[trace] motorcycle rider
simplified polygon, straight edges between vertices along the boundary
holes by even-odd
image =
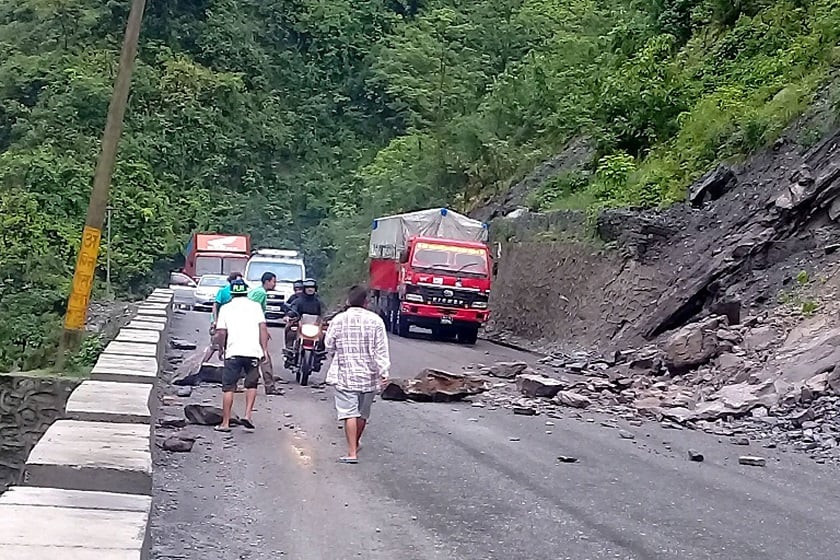
[[[298,280],[293,283],[293,288],[294,292],[292,296],[285,302],[287,307],[288,312],[288,306],[290,306],[302,295],[304,291],[303,286],[303,280]]]
[[[285,334],[286,346],[284,353],[286,356],[286,367],[288,368],[295,363],[296,357],[294,350],[295,333],[291,328],[292,324],[297,321],[304,315],[313,315],[321,317],[325,314],[326,308],[317,293],[318,289],[317,283],[314,279],[308,278],[302,282],[303,292],[297,297],[290,298],[291,303],[288,314],[290,319],[287,323]],[[319,347],[323,344],[320,341]]]

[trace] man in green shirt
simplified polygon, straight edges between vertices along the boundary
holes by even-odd
[[[267,307],[267,292],[273,290],[276,286],[276,275],[271,272],[265,272],[261,278],[261,285],[248,291],[248,298],[253,301],[259,303],[264,314]],[[264,385],[265,391],[267,395],[282,394],[282,392],[276,390],[273,374],[273,368],[270,355],[266,355],[265,360],[260,364]]]
[[[276,286],[276,275],[271,272],[265,272],[261,278],[261,286],[249,290],[248,298],[260,304],[264,313],[265,313],[267,306],[267,292],[273,290]]]

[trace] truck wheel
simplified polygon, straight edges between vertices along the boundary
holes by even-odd
[[[475,345],[477,341],[478,337],[478,328],[472,327],[464,327],[459,330],[458,335],[458,340],[461,344],[470,345]]]
[[[410,333],[410,324],[406,318],[402,318],[398,312],[397,316],[396,325],[397,326],[396,333],[399,336],[405,338],[409,337]]]

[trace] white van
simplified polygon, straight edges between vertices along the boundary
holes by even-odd
[[[276,288],[268,293],[266,315],[266,321],[276,323],[283,323],[285,317],[284,304],[294,292],[293,287],[293,282],[302,280],[306,277],[304,261],[298,251],[292,250],[270,249],[260,249],[253,252],[246,265],[244,274],[246,282],[251,289],[260,285],[262,275],[266,272],[271,272],[276,275],[277,281]]]

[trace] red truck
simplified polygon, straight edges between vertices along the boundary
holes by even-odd
[[[186,248],[186,262],[183,272],[197,281],[202,276],[208,274],[221,274],[226,275],[235,271],[244,272],[251,250],[251,241],[249,235],[224,234],[212,233],[194,233]]]
[[[370,241],[370,285],[374,310],[379,313],[394,334],[408,336],[411,326],[430,329],[435,337],[456,338],[464,344],[475,344],[480,328],[489,317],[488,302],[493,272],[493,263],[487,243],[488,225],[446,209],[431,209],[377,219],[373,223]]]

